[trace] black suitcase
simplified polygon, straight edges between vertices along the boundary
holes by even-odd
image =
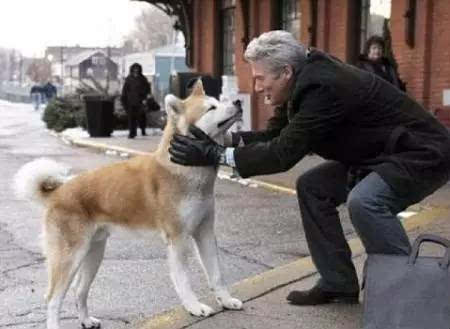
[[[425,234],[419,236],[413,244],[410,256],[372,254],[368,256],[365,268],[365,281],[363,329],[450,329],[450,277],[449,268],[450,256],[449,252],[450,244],[449,240],[433,235]],[[423,242],[437,243],[446,249],[444,257],[425,257],[419,256],[419,249]]]

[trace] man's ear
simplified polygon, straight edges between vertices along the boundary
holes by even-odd
[[[292,66],[288,64],[284,67],[283,75],[284,74],[287,80],[290,80],[294,75],[294,70]]]
[[[184,105],[182,101],[178,98],[171,94],[167,94],[164,100],[165,105],[165,109],[169,117],[176,117],[183,113],[184,111]]]

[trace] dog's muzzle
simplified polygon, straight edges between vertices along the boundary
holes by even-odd
[[[227,124],[228,124],[232,121],[233,123],[238,120],[242,118],[243,111],[242,107],[242,103],[240,100],[236,100],[231,103],[239,110],[233,115],[233,116],[228,119],[223,121],[218,124],[218,128],[220,128]]]

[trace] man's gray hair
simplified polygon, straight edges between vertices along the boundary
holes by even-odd
[[[244,56],[247,61],[256,62],[263,62],[271,73],[279,73],[287,64],[291,65],[296,72],[300,71],[304,64],[307,58],[307,48],[296,40],[291,33],[280,30],[265,32],[258,37],[253,39],[247,46]]]

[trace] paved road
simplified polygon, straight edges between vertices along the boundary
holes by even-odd
[[[70,147],[48,133],[41,122],[39,113],[33,111],[30,105],[9,103],[0,101],[0,162],[1,166],[0,185],[0,245],[0,328],[45,328],[45,306],[43,297],[46,286],[45,261],[41,253],[39,239],[41,210],[15,198],[10,189],[12,177],[19,167],[30,160],[43,156],[71,164],[75,173],[117,161],[121,159],[79,148]],[[217,209],[217,223],[216,227],[225,279],[230,284],[277,266],[290,262],[308,254],[299,216],[295,197],[282,193],[248,187],[224,180],[218,180],[216,187]],[[147,240],[141,240],[126,232],[119,232],[110,239],[104,261],[91,291],[89,302],[93,315],[103,320],[104,328],[125,328],[135,320],[169,309],[179,303],[167,273],[164,246],[158,234]],[[64,328],[78,328],[72,294],[70,290],[62,313]],[[201,296],[208,293],[205,281],[195,258],[191,257],[194,290]],[[347,217],[343,210],[344,231],[349,235],[354,235]]]

